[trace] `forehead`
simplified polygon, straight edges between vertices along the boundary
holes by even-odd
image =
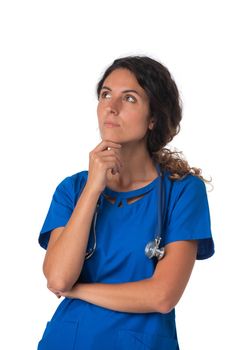
[[[120,92],[124,90],[133,89],[138,91],[142,97],[147,97],[145,91],[139,84],[135,76],[132,72],[127,69],[123,68],[119,68],[117,69],[116,69],[107,76],[103,83],[103,86],[106,86],[113,90]]]

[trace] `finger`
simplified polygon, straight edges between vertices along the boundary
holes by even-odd
[[[119,150],[115,149],[111,149],[113,148],[104,150],[103,151],[98,153],[101,157],[104,156],[104,157],[109,156],[113,156],[118,158],[119,159],[120,159],[120,155]]]
[[[121,148],[121,144],[120,143],[116,143],[108,140],[104,140],[93,150],[95,151],[99,151],[107,149],[108,147],[111,148],[119,149]]]
[[[106,161],[104,162],[109,161],[107,162],[111,161],[113,165],[114,166],[120,169],[123,165],[119,157],[114,154],[109,155],[107,154],[103,154],[105,155],[101,155],[103,156],[101,157],[103,161]]]
[[[104,163],[106,168],[106,170],[110,170],[111,172],[116,174],[118,171],[119,173],[120,165],[118,165],[115,159],[104,159]]]
[[[116,158],[118,164],[121,168],[123,165],[123,164],[118,154],[117,150],[114,150],[113,154]],[[108,150],[109,151],[112,149]]]

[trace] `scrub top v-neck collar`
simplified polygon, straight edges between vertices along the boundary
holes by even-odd
[[[155,178],[148,184],[147,185],[137,189],[126,191],[117,191],[110,188],[106,186],[104,190],[103,189],[103,194],[110,195],[112,195],[117,198],[124,198],[136,196],[140,195],[148,191],[154,187],[160,180],[161,176],[161,169],[159,164],[155,164],[155,167],[157,171],[158,175],[156,178]]]
[[[122,209],[122,203],[124,208],[130,208],[131,205],[135,203],[140,202],[140,200],[132,203],[128,203],[127,200],[129,198],[136,197],[144,194],[150,191],[157,186],[157,185],[161,179],[161,172],[160,167],[157,163],[155,166],[158,174],[156,178],[155,178],[148,184],[147,185],[137,189],[126,191],[117,191],[110,188],[106,186],[102,193],[104,200],[113,207],[119,207],[119,205]],[[115,197],[115,202],[113,203],[109,202],[109,201],[105,196]]]
[[[140,195],[146,192],[154,187],[159,180],[160,176],[158,175],[155,179],[151,180],[153,181],[141,188],[136,189],[128,191],[116,191],[108,187],[105,187],[103,194],[110,195],[117,197],[126,198]]]

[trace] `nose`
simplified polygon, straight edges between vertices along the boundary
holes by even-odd
[[[115,98],[116,99],[112,98],[110,99],[112,100],[109,100],[106,107],[107,111],[111,113],[118,114],[120,110],[120,108],[121,108],[119,99]]]

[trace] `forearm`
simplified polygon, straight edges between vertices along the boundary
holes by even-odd
[[[48,287],[64,291],[70,289],[78,279],[84,262],[87,244],[88,242],[91,224],[99,194],[92,191],[89,187],[85,187],[67,224],[63,231],[46,255],[43,266],[43,270],[48,283]]]
[[[60,295],[72,298],[77,298],[111,310],[122,312],[141,313],[160,312],[161,294],[158,289],[156,294],[154,282],[152,279],[145,279],[140,281],[114,284],[94,283],[77,283],[69,292],[60,293]]]

